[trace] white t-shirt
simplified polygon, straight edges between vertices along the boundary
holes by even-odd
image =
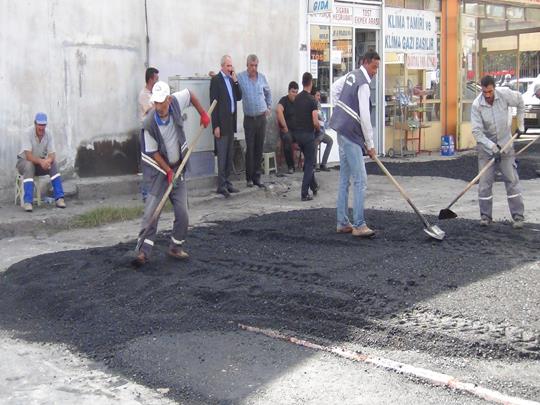
[[[172,165],[176,164],[180,159],[180,154],[179,143],[175,125],[170,114],[168,120],[164,125],[158,125],[161,135],[164,141],[167,153],[167,160]],[[188,88],[172,94],[178,102],[180,106],[180,110],[182,111],[191,105],[191,97]],[[151,136],[147,130],[144,131],[145,147],[145,153],[150,154],[150,155],[158,151],[158,145],[156,140]]]

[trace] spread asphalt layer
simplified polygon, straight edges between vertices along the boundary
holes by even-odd
[[[126,260],[135,243],[41,255],[19,262],[0,275],[0,328],[31,341],[62,343],[152,388],[169,387],[168,395],[177,400],[193,403],[217,403],[217,393],[230,393],[227,403],[236,403],[249,396],[258,384],[232,388],[234,380],[221,369],[242,362],[248,365],[254,349],[265,354],[266,362],[257,369],[243,368],[243,381],[271,380],[284,370],[304,361],[304,357],[272,357],[276,348],[270,343],[258,347],[237,328],[239,323],[285,331],[295,336],[330,345],[347,343],[391,350],[416,350],[439,356],[516,361],[540,360],[540,312],[537,298],[532,297],[527,308],[515,308],[512,298],[528,288],[518,282],[482,288],[471,306],[452,301],[441,308],[431,307],[428,300],[452,294],[457,289],[490,279],[503,278],[510,270],[534,286],[538,279],[537,263],[540,259],[540,233],[532,223],[517,232],[507,223],[497,223],[486,229],[478,226],[477,221],[458,219],[439,224],[448,234],[442,243],[426,237],[416,216],[407,213],[366,210],[367,222],[377,230],[377,236],[368,240],[335,233],[335,208],[271,213],[234,222],[223,222],[190,230],[186,248],[192,258],[182,263],[167,257],[168,233],[159,234],[150,263],[137,271]],[[512,392],[530,400],[540,398],[539,384],[514,386]],[[488,388],[505,390],[504,380],[488,382]],[[214,357],[207,356],[201,347],[214,347]]]
[[[476,153],[471,153],[455,158],[449,158],[445,160],[440,159],[423,162],[393,162],[387,159],[384,164],[391,173],[395,176],[430,176],[450,178],[463,180],[469,182],[478,174],[478,162]],[[516,157],[518,164],[518,175],[521,180],[526,180],[538,178],[537,170],[540,170],[540,141],[537,141],[524,152]],[[366,170],[368,174],[384,175],[379,167],[373,162],[368,159],[366,162]],[[520,143],[520,146],[516,146],[514,150],[518,151],[525,145]],[[497,176],[496,181],[502,181],[502,176]]]

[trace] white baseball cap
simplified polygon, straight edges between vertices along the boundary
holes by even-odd
[[[152,94],[150,100],[152,102],[163,102],[170,94],[170,88],[168,84],[162,81],[157,81],[159,82],[155,83],[152,89]]]

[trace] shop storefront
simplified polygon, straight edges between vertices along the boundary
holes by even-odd
[[[314,78],[315,86],[321,90],[321,103],[326,116],[330,117],[334,100],[331,100],[331,84],[341,77],[359,66],[362,56],[369,50],[376,50],[383,60],[382,43],[382,1],[308,1],[307,30],[307,70],[311,72]],[[383,81],[379,79],[384,76],[384,63],[381,59],[381,69],[379,75],[372,81],[371,88],[372,103],[375,107],[372,112],[372,122],[375,132],[375,143],[378,150],[382,147],[384,140],[383,121],[381,111],[383,104]],[[337,147],[334,147],[330,156],[330,161],[339,161]],[[321,6],[327,7],[321,11]],[[335,139],[336,135],[329,133]]]
[[[470,116],[472,103],[481,90],[479,83],[481,78],[487,74],[495,76],[497,86],[507,86],[520,91],[527,98],[529,86],[540,73],[540,0],[474,1],[460,1],[460,46],[461,66],[459,84],[461,101],[459,112],[459,148],[470,148],[476,143],[471,135]]]
[[[389,156],[401,156],[414,155],[422,151],[436,150],[440,147],[442,128],[441,124],[440,85],[441,79],[440,52],[441,44],[440,34],[441,10],[439,1],[419,1],[395,0],[385,2],[384,15],[384,48],[385,58],[384,95],[385,107],[384,112],[385,146],[384,153]]]

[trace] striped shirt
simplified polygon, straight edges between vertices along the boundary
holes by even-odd
[[[265,76],[258,72],[256,80],[251,80],[246,70],[238,74],[238,80],[242,93],[242,98],[244,115],[251,116],[257,116],[266,112],[266,110],[270,109],[272,104],[271,91]]]

